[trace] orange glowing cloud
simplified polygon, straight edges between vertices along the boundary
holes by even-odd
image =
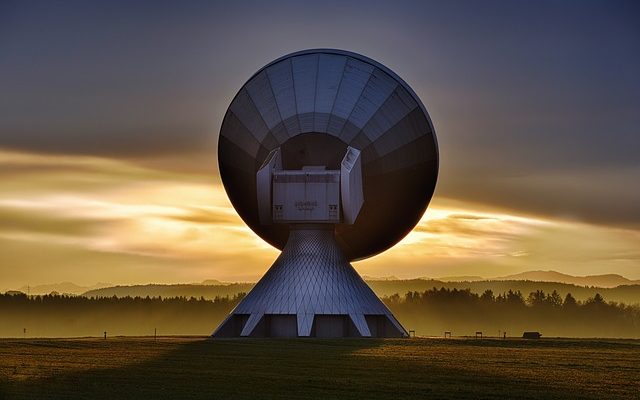
[[[91,284],[99,281],[125,284],[155,282],[191,282],[211,278],[230,281],[247,281],[259,279],[279,253],[260,239],[237,216],[218,180],[211,176],[163,171],[111,159],[91,157],[49,156],[3,151],[0,155],[0,167],[3,183],[0,187],[0,247],[3,259],[0,269],[0,290],[30,284],[64,281]],[[640,258],[640,232],[514,214],[436,196],[422,220],[409,235],[391,250],[355,265],[365,275],[409,277],[455,275],[497,276],[529,269],[552,269],[577,274],[615,272],[637,278]]]

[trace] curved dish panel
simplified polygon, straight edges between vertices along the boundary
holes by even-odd
[[[335,169],[349,145],[361,151],[364,201],[360,214],[353,225],[336,225],[336,238],[348,260],[362,259],[386,250],[398,242],[418,223],[432,196],[438,176],[438,152],[435,131],[426,110],[417,96],[406,83],[386,67],[361,55],[340,50],[318,49],[294,53],[278,59],[258,71],[238,92],[228,109],[221,128],[218,153],[219,165],[223,183],[232,203],[243,220],[262,238],[279,249],[284,248],[290,227],[283,225],[260,225],[258,216],[256,186],[256,173],[272,149],[282,147],[284,169],[299,169],[304,165],[324,165]]]

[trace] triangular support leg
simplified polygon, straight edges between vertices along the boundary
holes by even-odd
[[[349,315],[352,321],[359,333],[361,337],[371,337],[371,333],[367,323],[364,315],[362,314],[357,314],[353,313]]]
[[[310,313],[298,313],[297,315],[298,337],[307,337],[311,336],[311,332],[314,318],[314,314]]]
[[[246,337],[250,336],[253,331],[264,315],[261,313],[254,313],[249,316],[249,317],[243,328],[241,333],[240,336],[245,337]]]

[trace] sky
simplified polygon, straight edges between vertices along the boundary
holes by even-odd
[[[308,48],[339,48],[363,54],[391,68],[413,88],[428,109],[440,144],[440,175],[432,203],[415,230],[391,250],[354,265],[362,275],[408,278],[470,275],[494,277],[530,270],[553,270],[576,275],[615,273],[640,280],[640,5],[633,1],[452,1],[324,2],[2,1],[0,13],[0,290],[28,285],[68,281],[84,285],[106,282],[114,284],[192,282],[206,280],[255,281],[266,271],[278,253],[243,225],[226,197],[217,168],[217,138],[224,113],[235,93],[256,70],[284,54]]]

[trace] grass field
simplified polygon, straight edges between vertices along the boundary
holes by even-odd
[[[204,338],[158,338],[60,339],[0,339],[0,399],[161,399],[350,398],[401,399],[420,398],[599,398],[640,398],[640,340],[589,340],[545,339],[538,341],[484,339],[407,339],[403,340],[347,339],[331,340],[309,339],[293,340],[259,339],[208,340]]]

